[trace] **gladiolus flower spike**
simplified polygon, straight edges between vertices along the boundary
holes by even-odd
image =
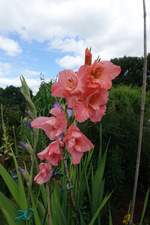
[[[57,81],[52,85],[51,92],[52,96],[60,97],[66,99],[66,110],[64,111],[62,106],[56,103],[50,111],[51,117],[39,117],[34,119],[31,124],[32,128],[39,128],[43,130],[48,137],[52,142],[42,151],[37,154],[38,158],[42,161],[39,166],[39,172],[33,180],[38,184],[42,184],[47,182],[54,177],[53,172],[58,165],[59,167],[60,161],[64,159],[65,149],[66,149],[71,158],[71,161],[73,165],[79,164],[83,156],[87,151],[91,151],[94,147],[92,143],[80,130],[75,124],[74,122],[77,121],[81,123],[89,119],[93,122],[98,122],[102,119],[106,112],[107,105],[109,93],[109,91],[112,86],[112,80],[116,78],[121,72],[121,68],[108,61],[96,60],[92,63],[92,54],[90,50],[86,47],[85,54],[85,61],[84,65],[81,65],[78,71],[66,70],[60,72]],[[71,117],[71,121],[69,121]]]

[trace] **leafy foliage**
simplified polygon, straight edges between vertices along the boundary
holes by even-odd
[[[121,70],[121,74],[116,80],[115,78],[114,84],[122,84],[136,86],[141,86],[142,84],[143,65],[143,57],[127,57],[125,56],[121,58],[117,58],[110,60],[114,63],[120,66],[121,66],[122,72]],[[150,86],[150,53],[149,53],[147,58],[148,64],[148,76],[147,87],[149,90]]]
[[[111,138],[110,143],[110,149],[108,153],[108,174],[112,176],[107,181],[108,186],[114,187],[117,191],[122,190],[122,187],[127,190],[132,190],[133,178],[134,174],[138,137],[139,123],[140,101],[140,89],[131,87],[123,86],[119,86],[111,90],[109,104],[108,109],[103,121],[103,134],[105,139]],[[150,144],[148,140],[150,139],[149,119],[150,117],[150,92],[147,93],[145,118],[144,127],[143,146],[143,150],[140,177],[140,190],[146,191],[150,184],[147,178],[150,164],[149,164],[148,160],[150,156]],[[146,184],[145,180],[148,181]],[[110,185],[112,181],[112,186]]]
[[[3,105],[3,112],[5,123],[7,127],[7,132],[9,133],[9,137],[12,141],[13,143],[14,134],[14,130],[17,134],[16,136],[19,140],[19,133],[18,129],[20,125],[21,116],[22,117],[24,117],[25,116],[26,102],[22,94],[21,93],[20,88],[12,86],[9,86],[4,89],[0,88],[0,105]],[[2,127],[0,122],[0,146],[2,143]]]

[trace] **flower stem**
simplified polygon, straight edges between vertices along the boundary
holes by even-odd
[[[140,165],[141,156],[142,144],[143,132],[144,116],[145,108],[146,92],[147,74],[147,37],[146,20],[146,9],[145,0],[143,0],[143,15],[144,21],[143,19],[144,25],[144,60],[143,77],[142,93],[141,96],[141,106],[140,121],[139,134],[138,145],[137,156],[136,163],[135,178],[134,183],[133,194],[131,206],[131,218],[129,224],[130,225],[134,224],[133,223],[133,221],[135,206],[136,198],[138,182],[139,173]]]
[[[50,192],[49,185],[47,182],[46,187],[47,196],[48,210],[48,225],[52,225],[51,220],[51,213],[50,200]]]
[[[67,184],[69,187],[70,188],[72,187],[72,183],[71,180],[69,173],[67,162],[66,158],[64,156],[64,166],[65,172],[67,179]],[[72,191],[72,189],[70,189],[70,190],[71,203],[73,207],[75,210],[75,202],[74,195]]]

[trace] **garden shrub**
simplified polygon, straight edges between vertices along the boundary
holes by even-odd
[[[128,86],[117,86],[111,90],[110,94],[110,98],[108,107],[107,112],[102,122],[103,126],[103,135],[105,140],[108,140],[109,136],[111,138],[110,143],[108,158],[108,171],[109,175],[111,174],[112,179],[108,179],[108,185],[118,190],[122,190],[122,187],[127,188],[130,192],[132,189],[135,169],[136,157],[138,142],[140,111],[141,92],[140,88],[135,88]],[[141,191],[144,187],[144,192],[150,184],[150,180],[147,178],[149,173],[150,163],[150,142],[148,141],[150,138],[150,125],[149,121],[150,115],[150,93],[148,91],[146,101],[146,106],[144,126],[142,160],[141,164],[140,177],[140,181]]]

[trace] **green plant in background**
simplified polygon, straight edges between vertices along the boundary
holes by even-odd
[[[2,164],[6,164],[4,163],[8,161],[6,160],[9,160],[11,156],[11,149],[12,145],[8,132],[7,127],[5,125],[3,117],[3,107],[1,104],[1,124],[3,132],[2,137],[2,146],[0,148],[0,161]]]
[[[20,138],[19,131],[20,122],[21,118],[25,116],[26,101],[21,93],[20,88],[18,87],[10,86],[3,89],[1,87],[0,92],[0,105],[4,106],[3,107],[3,115],[7,129],[7,133],[9,134],[9,139],[10,137],[13,145],[14,143],[14,132],[15,130],[17,142]],[[0,145],[2,145],[2,132],[3,134],[1,123],[0,124]]]
[[[125,56],[121,58],[115,58],[111,60],[114,63],[120,66],[121,66],[122,70],[120,75],[114,82],[114,84],[117,84],[122,85],[122,84],[126,85],[130,85],[133,87],[141,87],[142,85],[142,80],[143,62],[143,57],[129,57]],[[147,85],[148,91],[150,88],[150,80],[149,76],[150,66],[150,53],[148,53],[147,58],[147,62],[148,76]]]
[[[121,191],[126,190],[130,192],[133,182],[134,170],[134,166],[136,151],[138,135],[139,125],[138,127],[139,121],[140,99],[140,88],[135,88],[127,86],[119,86],[113,88],[110,93],[110,98],[107,112],[103,120],[103,136],[106,141],[110,136],[110,149],[108,153],[108,161],[111,162],[108,166],[108,173],[112,178],[107,180],[107,184],[113,188],[117,189],[117,191]],[[150,93],[148,91],[146,101],[146,107],[144,125],[143,150],[143,154],[142,159],[140,180],[141,186],[144,191],[145,192],[150,184],[149,179],[149,168],[150,146],[150,142],[148,141],[150,137],[149,121],[150,115]],[[147,180],[147,183],[144,181]],[[112,183],[108,182],[111,181]],[[128,182],[125,181],[128,180]]]
[[[38,111],[37,113],[42,116],[43,115],[48,115],[49,111],[52,106],[56,101],[56,98],[52,97],[50,92],[52,84],[52,81],[51,81],[48,83],[46,83],[43,79],[43,81],[40,86],[38,93],[34,96],[33,100],[36,107]]]

